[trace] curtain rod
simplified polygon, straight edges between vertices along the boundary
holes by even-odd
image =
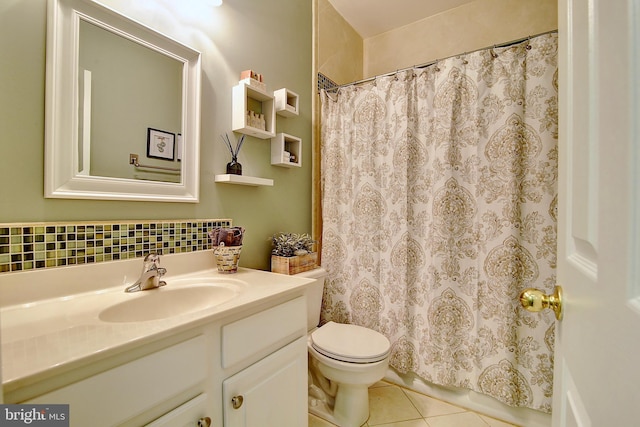
[[[473,50],[459,54],[449,56],[444,58],[440,58],[429,62],[400,69],[353,82],[344,84],[325,90],[327,92],[332,92],[348,86],[357,85],[371,81],[372,81],[380,77],[391,76],[400,72],[416,68],[424,68],[435,64],[444,60],[488,49],[507,47],[537,37],[558,32],[558,30],[556,29],[534,35],[535,36],[529,36],[490,46]]]

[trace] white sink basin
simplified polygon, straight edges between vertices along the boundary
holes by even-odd
[[[98,317],[102,321],[110,323],[136,322],[163,319],[203,310],[227,302],[240,293],[240,287],[229,281],[215,282],[195,281],[191,280],[191,284],[179,286],[173,286],[178,282],[170,282],[164,287],[132,293],[127,295],[130,299],[112,305],[100,312]]]

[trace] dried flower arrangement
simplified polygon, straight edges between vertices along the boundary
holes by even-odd
[[[272,255],[287,257],[298,256],[313,252],[313,249],[316,242],[308,234],[286,233],[278,233],[273,235],[271,239],[273,247],[272,251]]]

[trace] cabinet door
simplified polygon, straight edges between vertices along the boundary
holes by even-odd
[[[224,381],[223,386],[224,412],[225,427],[306,427],[308,422],[307,407],[307,350],[306,336],[300,338],[279,350]]]

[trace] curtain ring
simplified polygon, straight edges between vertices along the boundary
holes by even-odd
[[[498,54],[495,52],[496,46],[495,44],[492,49],[490,51],[492,58],[495,59],[498,57]]]
[[[526,49],[529,50],[533,49],[532,48],[531,43],[530,45],[531,40],[531,36],[528,36]]]
[[[440,72],[441,70],[438,65],[439,61],[437,58],[434,64],[435,65],[434,69],[436,72]]]

